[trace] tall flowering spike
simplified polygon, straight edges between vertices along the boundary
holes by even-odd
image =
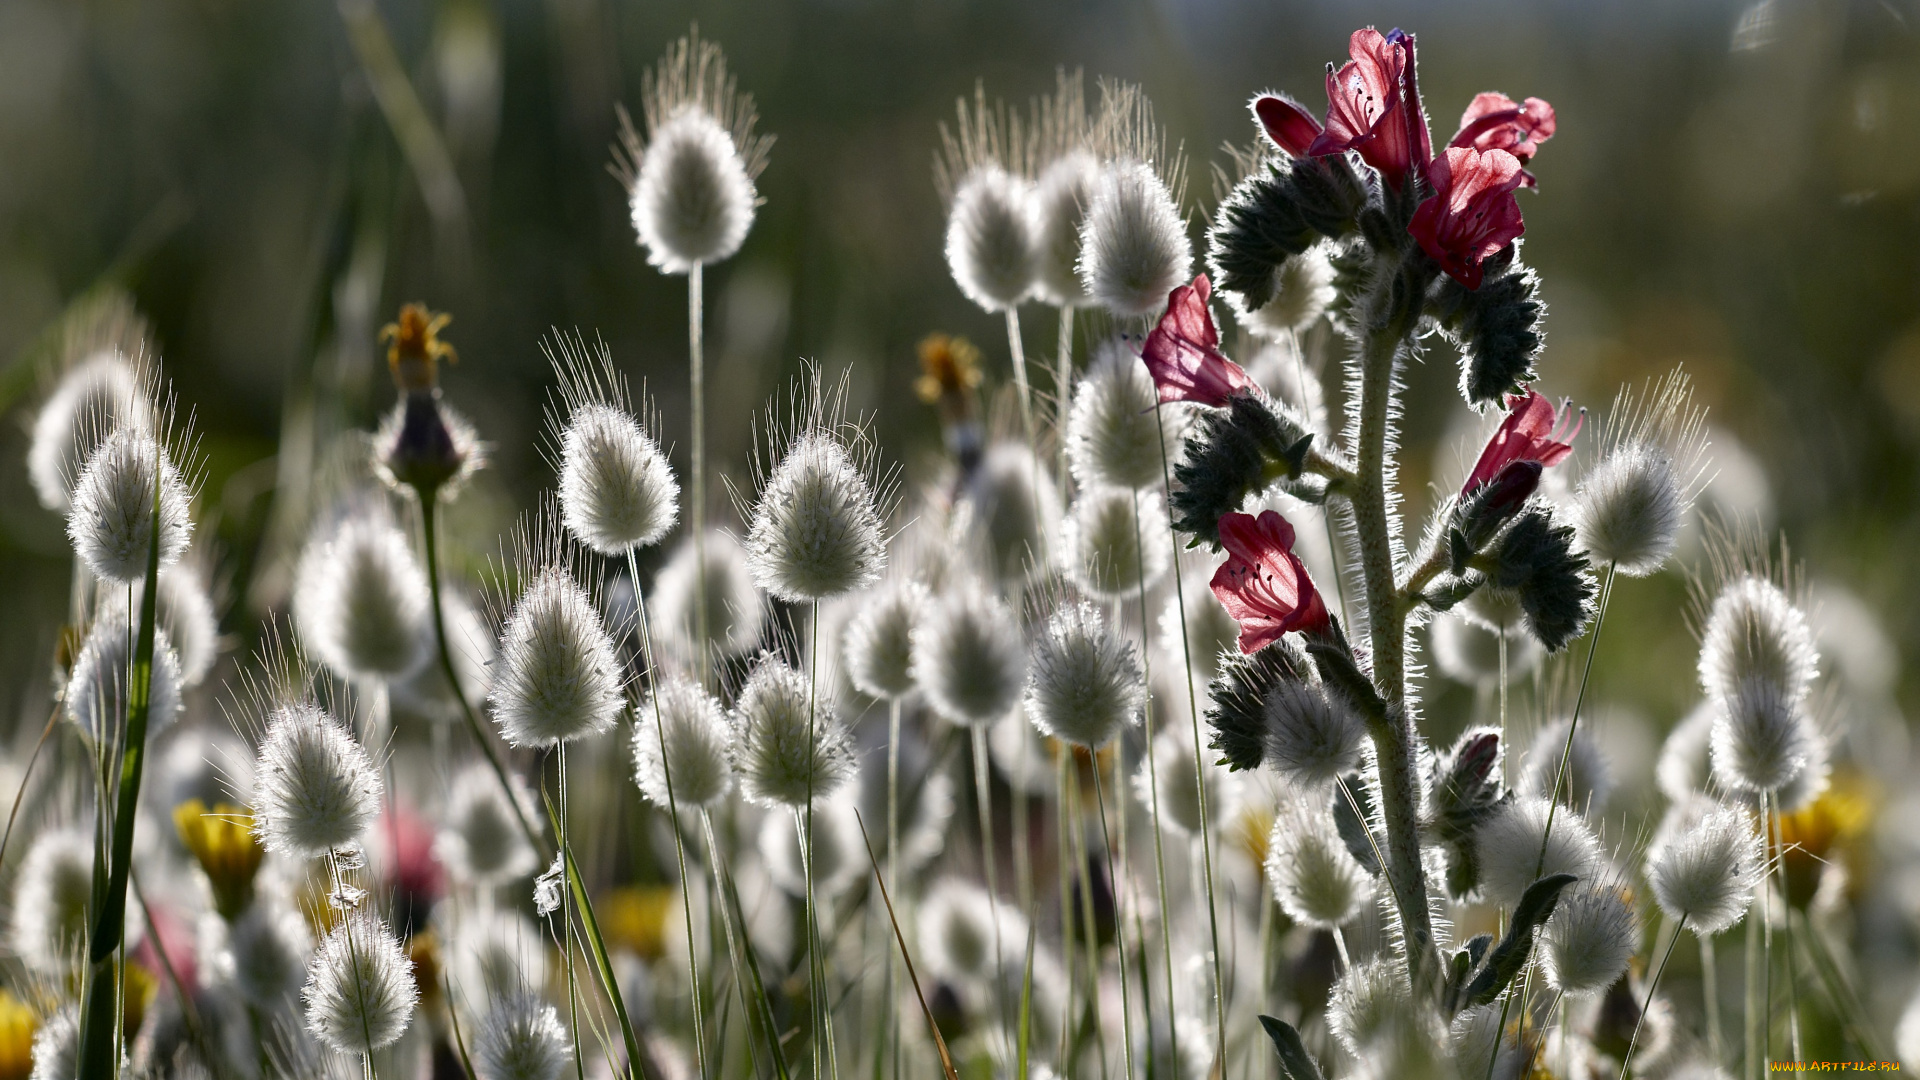
[[[1151,105],[1137,86],[1103,82],[1101,115],[1093,139],[1106,163],[1094,187],[1081,232],[1079,274],[1089,298],[1122,319],[1143,316],[1158,308],[1164,296],[1189,274],[1193,253],[1179,205],[1184,186],[1184,163],[1177,154],[1170,154],[1153,118]]]
[[[1481,151],[1468,147],[1451,147],[1434,160],[1428,172],[1434,194],[1417,208],[1407,230],[1448,275],[1470,291],[1481,287],[1484,260],[1519,238],[1526,231],[1514,192],[1526,178],[1518,159],[1504,149]]]
[[[305,982],[307,960],[313,948],[312,934],[302,914],[283,900],[262,898],[248,907],[237,917],[213,930],[210,936],[223,944],[210,965],[215,976],[228,981],[249,999],[276,1014],[294,1000]],[[202,935],[209,935],[208,923],[202,922]]]
[[[1029,297],[1036,283],[1038,238],[1033,184],[1027,175],[1034,149],[1031,131],[1001,103],[989,106],[983,85],[977,85],[971,107],[965,97],[956,101],[958,132],[942,127],[943,152],[936,162],[936,181],[949,205],[945,252],[951,274],[967,298],[989,312],[1012,310]]]
[[[845,628],[841,652],[856,690],[881,700],[898,700],[914,690],[912,632],[921,611],[931,602],[931,593],[918,582],[902,582],[884,587],[869,598]]]
[[[1744,915],[1765,869],[1760,839],[1752,818],[1737,809],[1715,805],[1705,810],[1690,828],[1680,830],[1654,845],[1647,858],[1647,879],[1660,908],[1671,920],[1685,918],[1689,929],[1702,936],[1717,935]]]
[[[475,1035],[473,1055],[477,1072],[488,1080],[556,1080],[573,1059],[569,1039],[555,1008],[527,987],[498,993]]]
[[[808,678],[770,654],[759,660],[737,699],[734,712],[737,737],[734,762],[744,795],[755,804],[770,807],[803,808],[811,797],[816,801],[830,796],[857,777],[858,764],[850,736],[830,699],[818,697]]]
[[[1609,563],[1628,576],[1641,577],[1657,571],[1670,559],[1689,508],[1705,480],[1706,441],[1703,411],[1693,406],[1687,377],[1678,369],[1637,396],[1623,390],[1615,402],[1602,433],[1600,460],[1581,482],[1576,495],[1576,525],[1582,545],[1596,562]]]
[[[537,563],[505,622],[489,697],[495,719],[510,745],[546,747],[611,729],[623,705],[620,655],[590,596],[559,557]]]
[[[664,453],[634,413],[625,385],[604,342],[591,354],[577,333],[572,339],[557,334],[553,346],[543,346],[556,371],[564,415],[550,414],[549,422],[558,451],[559,501],[565,527],[586,546],[601,555],[618,556],[656,543],[677,521],[679,488]]]
[[[656,577],[649,603],[656,649],[688,662],[707,656],[732,657],[750,652],[760,641],[766,601],[756,587],[748,563],[748,552],[730,532],[710,528],[704,538],[704,569],[701,564],[701,546],[690,537],[674,550]],[[699,640],[698,600],[704,587],[707,640]]]
[[[667,807],[671,801],[683,806],[709,806],[724,798],[733,787],[733,772],[729,757],[736,733],[728,723],[720,703],[700,685],[677,677],[660,678],[641,699],[642,713],[633,727],[632,746],[636,781],[643,795],[656,806]]]
[[[1096,608],[1084,602],[1068,605],[1054,615],[1032,650],[1032,667],[1025,693],[1026,713],[1040,731],[1073,745],[1096,749],[1107,744],[1126,726],[1137,723],[1147,702],[1147,691],[1141,667],[1133,646],[1110,629]]]
[[[391,930],[382,922],[361,912],[347,915],[319,945],[309,965],[307,985],[304,992],[308,1029],[317,1039],[338,1052],[364,1055],[396,1042],[409,1025],[419,996],[409,959]]]
[[[486,766],[470,765],[455,776],[434,848],[435,855],[458,883],[476,886],[495,886],[523,878],[537,869],[538,858],[521,827],[522,814],[527,821],[539,820],[529,795],[515,783],[514,798],[521,804],[517,809],[500,788],[497,777]]]
[[[1336,70],[1329,65],[1326,81],[1329,106],[1324,129],[1306,149],[1309,155],[1320,156],[1356,150],[1395,192],[1404,188],[1409,178],[1420,176],[1432,155],[1429,135],[1416,84],[1414,37],[1397,29],[1385,35],[1370,27],[1353,32],[1349,44],[1350,61]]]
[[[846,388],[844,377],[833,391],[824,394],[815,368],[797,408],[791,432],[770,436],[769,456],[778,458],[763,475],[759,496],[748,517],[748,564],[758,585],[776,597],[794,603],[816,602],[864,587],[878,580],[887,559],[882,506],[887,494],[877,494],[872,477],[874,450],[866,430],[839,419]]]
[[[1263,93],[1255,97],[1250,104],[1250,109],[1262,132],[1276,149],[1292,158],[1303,158],[1309,156],[1309,149],[1323,133],[1322,125],[1298,103],[1283,94]]]
[[[159,543],[159,564],[163,569],[177,562],[189,545],[193,525],[190,515],[191,492],[161,440],[125,426],[103,440],[88,459],[73,489],[67,532],[77,554],[97,577],[123,585],[144,576],[154,523],[157,472]]]
[[[1516,462],[1536,462],[1542,466],[1551,467],[1564,461],[1572,452],[1572,441],[1578,434],[1584,422],[1584,413],[1577,413],[1568,402],[1557,409],[1542,394],[1530,389],[1524,394],[1507,398],[1508,415],[1487,442],[1461,490],[1462,497],[1468,496],[1498,477]]]
[[[1028,660],[1018,622],[1005,605],[977,585],[963,582],[924,611],[911,636],[913,679],[937,714],[954,724],[986,727],[1012,711],[1018,703],[1026,677]]]
[[[1724,700],[1738,697],[1748,683],[1769,684],[1782,697],[1795,702],[1803,700],[1818,671],[1819,655],[1807,617],[1780,586],[1757,573],[1745,573],[1726,583],[1714,599],[1705,621],[1699,663],[1700,682],[1710,696]]]
[[[1520,104],[1500,92],[1483,92],[1476,95],[1462,115],[1459,130],[1449,143],[1449,147],[1471,147],[1483,152],[1498,149],[1511,153],[1523,167],[1529,162],[1540,145],[1555,133],[1557,122],[1553,107],[1542,98],[1528,97]],[[1522,168],[1523,184],[1530,188],[1536,186],[1536,179]]]
[[[765,165],[773,137],[753,131],[758,117],[751,95],[739,92],[719,46],[699,38],[696,32],[673,43],[643,81],[644,139],[623,110],[614,170],[627,186],[632,223],[651,264],[668,274],[687,274],[697,266],[726,260],[738,250],[750,229],[759,197],[753,182]]]
[[[428,658],[430,603],[429,585],[408,539],[382,505],[369,502],[353,510],[332,527],[316,531],[303,552],[294,577],[293,614],[303,640],[315,656],[342,678],[365,684],[401,680],[418,669]]]
[[[127,602],[122,594],[104,595],[95,619],[75,659],[63,697],[66,715],[92,738],[112,740],[125,722],[128,706],[127,686],[138,627],[129,620]],[[156,628],[149,694],[148,733],[151,739],[179,716],[183,682],[179,662],[165,630]]]
[[[45,508],[64,514],[69,508],[72,491],[85,464],[102,441],[123,427],[138,434],[153,434],[157,416],[141,363],[119,348],[107,347],[84,357],[68,369],[35,416],[31,430],[26,469],[37,498]]]
[[[1166,433],[1168,444],[1177,444],[1179,435],[1173,414],[1156,409],[1156,390],[1149,373],[1133,359],[1123,342],[1116,341],[1103,345],[1074,391],[1066,433],[1066,448],[1073,475],[1084,486],[1113,486],[1135,491],[1162,484],[1161,434]]]
[[[281,704],[270,712],[255,768],[254,828],[269,851],[297,858],[311,858],[356,847],[378,815],[383,788],[382,776],[365,749],[330,715],[312,703],[298,702]]]
[[[1141,357],[1158,390],[1160,402],[1188,401],[1217,408],[1224,407],[1231,395],[1255,385],[1246,371],[1219,351],[1219,334],[1208,305],[1212,289],[1210,280],[1203,274],[1169,292],[1165,313],[1145,341]]]
[[[1091,300],[1078,273],[1082,227],[1100,174],[1100,163],[1091,148],[1092,131],[1086,107],[1082,72],[1057,71],[1055,94],[1038,102],[1034,136],[1036,151],[1033,197],[1034,255],[1034,291],[1038,299],[1056,306],[1083,306]]]
[[[453,319],[449,314],[432,312],[422,303],[403,304],[396,321],[382,328],[379,339],[388,343],[389,370],[402,397],[382,422],[372,442],[374,472],[393,490],[423,500],[453,497],[486,461],[486,450],[472,426],[459,413],[443,403],[437,382],[439,362],[457,363],[458,352],[438,335]]]
[[[1221,517],[1220,539],[1229,556],[1211,578],[1210,589],[1240,626],[1239,646],[1243,654],[1252,654],[1291,631],[1315,632],[1330,626],[1329,615],[1300,558],[1292,552],[1295,538],[1293,527],[1279,513],[1268,509],[1256,517],[1238,512]]]

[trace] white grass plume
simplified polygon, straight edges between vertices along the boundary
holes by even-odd
[[[1083,489],[1066,519],[1063,530],[1070,579],[1086,594],[1108,601],[1132,599],[1143,590],[1152,590],[1166,574],[1173,558],[1171,534],[1158,494],[1105,487]]]
[[[192,533],[190,485],[173,463],[172,455],[160,439],[125,426],[103,439],[83,467],[73,489],[67,532],[77,554],[97,577],[120,585],[144,577],[153,536],[157,469],[158,483],[159,565],[164,570],[185,555]]]
[[[1147,690],[1141,665],[1133,645],[1113,631],[1094,605],[1076,601],[1057,610],[1031,649],[1031,669],[1024,703],[1029,717],[1040,730],[1069,744],[1096,749],[1106,744],[1126,727],[1139,722],[1147,702]]]
[[[1643,577],[1660,569],[1671,558],[1692,503],[1707,481],[1704,411],[1692,403],[1690,382],[1678,368],[1657,382],[1650,382],[1637,394],[1622,388],[1601,431],[1599,460],[1582,480],[1576,494],[1574,520],[1580,541],[1596,564],[1610,564],[1629,577]]]
[[[624,705],[622,661],[593,596],[579,579],[590,570],[576,548],[556,526],[554,508],[548,504],[515,531],[516,575],[521,586],[506,615],[488,697],[494,719],[510,745],[548,747],[611,729]]]
[[[1164,430],[1169,454],[1178,459],[1179,425],[1176,420],[1178,406],[1158,407],[1156,390],[1144,364],[1137,358],[1123,340],[1111,340],[1101,346],[1073,394],[1066,435],[1068,458],[1075,478],[1084,486],[1109,486],[1134,490],[1160,487],[1162,480],[1162,435]]]
[[[138,627],[129,619],[127,602],[121,590],[111,590],[102,595],[95,618],[74,661],[64,695],[65,713],[92,739],[111,738],[123,729],[127,716],[129,680],[133,654],[137,647]],[[178,659],[165,630],[156,626],[149,689],[147,728],[150,739],[171,725],[180,713],[183,682]]]
[[[632,744],[635,780],[647,800],[660,808],[669,806],[669,778],[672,801],[682,806],[710,806],[725,798],[732,788],[733,774],[729,756],[736,734],[726,718],[720,703],[699,684],[676,676],[661,676],[640,698],[640,711],[633,727]]]
[[[293,615],[308,650],[341,677],[364,685],[402,679],[418,670],[429,659],[431,603],[428,582],[409,541],[382,503],[367,499],[352,507],[333,525],[317,530],[305,547],[294,576]]]
[[[769,653],[757,662],[734,707],[734,723],[738,733],[734,761],[744,796],[751,802],[767,807],[805,808],[810,794],[815,802],[828,797],[855,778],[858,766],[850,738],[831,700],[816,697],[806,677]]]
[[[521,813],[530,821],[539,819],[530,796],[515,783],[515,797],[520,803],[518,811],[501,790],[497,777],[488,766],[477,763],[466,766],[454,776],[433,852],[455,881],[481,887],[499,885],[523,878],[537,869],[538,860],[521,827]]]
[[[624,380],[615,368],[604,341],[591,353],[577,331],[571,339],[556,331],[552,343],[542,346],[557,375],[559,404],[548,412],[548,430],[557,449],[558,497],[564,523],[580,542],[601,555],[618,556],[658,542],[676,523],[680,490],[667,460],[649,430],[658,424],[637,418]]]
[[[396,1042],[407,1028],[419,996],[408,957],[387,925],[363,913],[348,913],[320,943],[310,963],[304,997],[309,1031],[327,1046],[344,1053],[367,1054]]]
[[[269,851],[297,858],[311,858],[356,847],[378,814],[384,787],[382,777],[368,753],[332,716],[310,701],[289,701],[276,706],[268,716],[255,767],[254,830]]]
[[[744,546],[729,532],[710,528],[705,535],[705,573],[701,574],[699,547],[690,537],[674,550],[655,578],[649,606],[655,649],[688,664],[709,654],[731,658],[751,651],[761,640],[766,601],[754,583]],[[702,580],[705,584],[708,640],[698,640],[697,602]]]
[[[911,670],[915,681],[936,713],[951,723],[967,726],[988,726],[1010,712],[1020,700],[1028,666],[1019,625],[1010,609],[975,583],[959,582],[926,609],[911,634]]]

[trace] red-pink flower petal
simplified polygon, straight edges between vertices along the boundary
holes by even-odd
[[[1529,388],[1524,395],[1514,395],[1508,398],[1508,415],[1485,446],[1461,492],[1465,496],[1496,477],[1509,465],[1517,461],[1535,461],[1546,467],[1557,465],[1572,452],[1572,439],[1577,436],[1584,419],[1568,402],[1557,411],[1549,399]]]
[[[1308,156],[1308,149],[1322,132],[1321,124],[1296,103],[1280,95],[1262,94],[1254,99],[1251,106],[1254,116],[1271,142],[1284,153],[1296,158]]]
[[[1308,148],[1309,154],[1317,157],[1356,149],[1394,190],[1401,190],[1410,174],[1423,167],[1432,148],[1417,90],[1413,36],[1397,30],[1385,35],[1367,27],[1351,34],[1349,45],[1350,62],[1337,69],[1329,68],[1326,81],[1329,104],[1325,130]]]
[[[1417,208],[1407,230],[1444,271],[1469,289],[1477,289],[1482,279],[1481,262],[1523,234],[1524,225],[1514,192],[1524,179],[1519,160],[1505,150],[1478,151],[1470,147],[1450,147],[1429,166],[1428,175],[1435,194]]]
[[[1448,145],[1456,147],[1472,147],[1481,151],[1500,149],[1512,153],[1523,166],[1531,160],[1539,145],[1554,134],[1557,124],[1553,107],[1543,99],[1530,97],[1521,104],[1498,92],[1483,92],[1475,97],[1463,114],[1459,130]],[[1534,187],[1534,177],[1522,169],[1522,185]]]
[[[1218,408],[1226,405],[1230,394],[1254,385],[1245,371],[1218,350],[1219,335],[1208,305],[1212,285],[1206,275],[1200,275],[1188,286],[1177,287],[1170,293],[1168,308],[1143,345],[1141,357],[1155,383],[1160,402],[1190,401]]]
[[[1329,615],[1301,560],[1292,552],[1295,536],[1291,523],[1275,511],[1266,510],[1257,517],[1231,512],[1220,519],[1219,535],[1228,557],[1211,579],[1210,589],[1240,626],[1238,644],[1243,654],[1252,654],[1291,631],[1321,630],[1331,624]]]

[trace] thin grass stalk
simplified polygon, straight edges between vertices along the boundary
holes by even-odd
[[[1761,1028],[1765,1021],[1765,1012],[1769,1004],[1766,999],[1762,974],[1761,923],[1753,919],[1750,909],[1746,921],[1743,1023],[1744,1027],[1743,1074],[1755,1080],[1764,1080],[1766,1069],[1765,1054],[1762,1044]]]
[[[1573,711],[1563,749],[1549,796],[1549,809],[1534,875],[1537,879],[1544,866],[1544,861],[1561,794],[1565,783],[1578,723],[1589,683],[1593,665],[1615,581],[1617,563],[1610,562],[1601,587],[1599,603]]]
[[[333,889],[333,897],[340,898],[342,926],[348,947],[348,956],[353,969],[354,991],[360,1017],[363,1037],[369,1045],[372,1041],[368,1024],[360,953],[354,940],[352,917],[345,907],[344,900],[349,895],[337,852],[329,851],[326,857]],[[362,1054],[363,1074],[367,1080],[377,1080],[372,1053]],[[335,903],[334,899],[330,897],[328,903]]]
[[[1075,965],[1075,936],[1073,932],[1072,884],[1069,868],[1069,849],[1067,793],[1068,787],[1068,769],[1072,756],[1071,748],[1054,741],[1056,782],[1055,799],[1055,863],[1057,874],[1064,964],[1067,976],[1058,1053],[1060,1066],[1064,1069],[1069,1056],[1074,1013],[1074,991],[1078,976]]]
[[[1170,910],[1166,882],[1161,813],[1158,791],[1157,757],[1154,751],[1153,704],[1149,693],[1143,712],[1143,734],[1146,748],[1145,757],[1148,774],[1157,897],[1162,918],[1161,940],[1167,996],[1170,1057],[1179,1062],[1178,1038],[1174,1016],[1176,1000],[1168,918]],[[1151,686],[1151,635],[1144,570],[1144,548],[1139,515],[1139,495],[1137,489],[1132,495],[1132,522],[1136,551],[1136,576],[1141,627],[1141,650],[1143,679]],[[1191,672],[1182,674],[1191,683]],[[1197,759],[1200,752],[1197,743],[1194,751]],[[1143,998],[1147,996],[1143,978]],[[1151,1011],[1149,1007],[1149,1028],[1151,1024]]]
[[[1713,935],[1698,934],[1703,987],[1703,1002],[1707,1025],[1709,1051],[1712,1062],[1719,1067],[1722,1063],[1724,1054],[1716,959]]]
[[[882,897],[906,971],[912,984],[940,1058],[947,1080],[959,1080],[959,1076],[942,1035],[932,1015],[920,986],[903,933],[894,910],[890,894],[887,889],[862,818],[855,810],[856,822],[862,834],[864,846],[879,883]]]
[[[447,1004],[447,1010],[455,1047],[465,1080],[475,1080],[476,1075],[471,1062],[458,1016],[458,1011],[454,1005],[453,987],[450,976],[444,973],[442,977],[443,991]]]
[[[1775,852],[1774,869],[1779,875],[1779,885],[1784,904],[1783,934],[1785,943],[1784,956],[1788,985],[1789,1008],[1788,1013],[1790,1048],[1794,1061],[1804,1060],[1798,1012],[1797,972],[1795,967],[1792,922],[1792,910],[1784,862],[1785,850],[1778,791],[1768,792],[1766,799],[1770,807],[1767,817],[1772,846]]]
[[[815,1028],[813,1052],[813,1076],[821,1076],[820,1042],[824,1039],[828,1066],[836,1080],[839,1076],[832,1028],[831,1001],[826,995],[828,990],[824,943],[820,929],[814,874],[814,768],[817,755],[814,750],[817,734],[819,629],[819,602],[811,604],[809,643],[808,768],[807,797],[801,838],[806,897],[806,920],[810,937],[810,1002]]]
[[[898,891],[899,855],[899,759],[901,732],[901,702],[897,696],[889,699],[887,777],[887,825],[888,845],[887,878],[891,891]],[[886,1038],[890,1053],[893,1079],[899,1080],[901,1065],[900,1030],[895,1006],[898,990],[900,961],[889,948],[886,988],[887,1015]]]
[[[1055,413],[1055,433],[1057,445],[1057,487],[1063,500],[1069,496],[1070,473],[1067,456],[1065,430],[1071,404],[1072,358],[1074,335],[1074,308],[1071,304],[1058,307],[1058,339],[1056,356],[1055,381],[1056,404]]]
[[[709,625],[705,528],[706,489],[703,326],[703,264],[695,263],[688,273],[690,406],[691,410],[691,465],[689,477],[689,522],[695,551],[696,573],[696,596],[694,611],[696,638],[699,643],[697,665],[702,686],[712,689]]]
[[[1632,1056],[1645,1021],[1646,1014],[1651,1007],[1658,984],[1676,945],[1685,928],[1687,915],[1683,913],[1662,956],[1649,981],[1647,992],[1640,1011],[1627,1049],[1623,1057],[1619,1080],[1626,1080],[1630,1069]]]
[[[1179,563],[1180,541],[1169,516],[1169,533],[1175,554],[1172,571],[1181,636],[1183,675],[1189,701],[1189,715],[1195,747],[1194,764],[1203,870],[1205,879],[1212,979],[1215,1003],[1216,1053],[1216,1071],[1224,1070],[1226,1059],[1226,1002],[1221,966],[1217,902],[1212,855],[1210,806],[1205,783],[1205,767],[1201,753],[1200,713],[1193,681],[1192,649],[1184,598],[1184,578]],[[1163,497],[1171,507],[1171,480],[1169,456],[1164,426],[1159,415],[1160,404],[1155,405],[1163,478]]]
[[[630,1069],[637,1070],[644,1057],[641,1045],[634,1030],[602,936],[593,906],[570,848],[563,842],[559,848],[566,885],[581,923],[586,949],[594,962],[597,975],[620,1024]],[[548,799],[546,809],[557,836],[562,834],[553,803]]]
[[[752,1056],[753,1021],[758,1020],[780,1080],[790,1080],[770,1007],[756,961],[750,954],[751,942],[744,951],[735,930],[737,921],[741,937],[745,932],[744,919],[731,878],[723,867],[710,813],[703,807],[699,814],[708,847],[710,868],[717,889],[722,892],[722,916],[730,959],[734,972],[734,985],[749,1019],[747,1045]],[[755,1076],[758,1071],[756,1056]]]
[[[563,961],[565,966],[569,1015],[569,1029],[577,1080],[584,1080],[584,1063],[580,1048],[578,988],[574,954],[574,929],[571,890],[562,890],[561,900]],[[557,764],[558,772],[559,810],[555,826],[557,840],[562,851],[567,852],[566,862],[571,863],[570,840],[567,827],[569,816],[569,789],[565,739],[558,743]]]
[[[995,1006],[1005,1032],[1011,1018],[1007,1011],[1004,992],[1004,957],[996,860],[994,855],[988,751],[985,726],[973,725],[970,730],[976,805],[980,838],[980,851],[987,890],[992,902],[989,908],[993,935],[994,951],[993,965]]]
[[[131,659],[115,812],[111,820],[111,848],[96,847],[93,877],[92,924],[88,939],[89,971],[80,1027],[80,1080],[107,1080],[118,1073],[117,1060],[120,1054],[121,992],[113,963],[119,952],[123,972],[125,899],[145,756],[157,616],[157,587],[159,563],[161,470],[156,459],[153,472],[155,480],[149,525],[150,540],[141,599],[137,645],[130,652]],[[97,789],[103,801],[108,789],[103,785]],[[105,824],[104,814],[95,820]]]
[[[1773,844],[1772,830],[1766,820],[1768,803],[1763,799],[1762,812],[1763,848],[1767,853],[1768,868],[1759,885],[1762,897],[1762,958],[1765,1007],[1761,1015],[1761,1047],[1763,1063],[1771,1061],[1772,1005],[1773,952],[1772,947],[1771,901],[1773,893],[1771,878],[1771,864],[1777,857]]]
[[[1072,747],[1062,744],[1063,751],[1062,778],[1071,780],[1071,835],[1073,853],[1081,883],[1079,888],[1080,910],[1085,943],[1088,986],[1087,1004],[1092,1016],[1096,1043],[1100,1053],[1102,1077],[1109,1074],[1100,997],[1099,972],[1101,964],[1092,898],[1091,859],[1087,848],[1080,809],[1081,797],[1077,767],[1069,768],[1074,761]],[[1089,758],[1096,772],[1097,782],[1098,756],[1089,749]]]
[[[1846,1029],[1869,1060],[1888,1060],[1888,1055],[1882,1052],[1879,1040],[1870,1027],[1870,1014],[1828,948],[1823,936],[1808,915],[1805,923],[1808,952]]]
[[[1017,1028],[1016,1077],[1025,1078],[1029,1076],[1029,1057],[1031,1033],[1032,979],[1037,929],[1033,910],[1026,911],[1028,918],[1028,927]]]
[[[629,576],[636,604],[636,611],[649,692],[652,700],[664,782],[667,794],[677,863],[680,877],[683,914],[687,938],[688,966],[693,1006],[693,1032],[696,1060],[701,1080],[711,1077],[708,1066],[703,1014],[705,1003],[700,980],[684,840],[671,770],[671,762],[664,736],[664,718],[660,712],[658,696],[658,672],[654,664],[649,618],[645,598],[640,587],[635,549],[629,547],[626,553]]]
[[[1121,993],[1121,1011],[1123,1042],[1123,1075],[1131,1080],[1134,1074],[1133,1061],[1133,1042],[1131,1022],[1130,985],[1127,968],[1124,934],[1120,928],[1125,924],[1118,918],[1117,906],[1121,890],[1115,867],[1113,833],[1109,828],[1107,811],[1098,757],[1095,753],[1093,770],[1096,798],[1102,829],[1109,879],[1112,884],[1116,903],[1116,944]],[[1118,747],[1116,749],[1116,769],[1119,761]]]
[[[49,718],[34,746],[12,802],[4,832],[0,832],[0,865],[4,865],[5,856],[18,813],[31,782],[34,771],[43,749],[57,725],[61,714],[62,702],[56,701],[50,712]]]

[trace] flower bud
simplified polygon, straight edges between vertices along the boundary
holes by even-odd
[[[1428,309],[1440,322],[1444,333],[1460,349],[1462,358],[1461,392],[1470,404],[1493,403],[1536,377],[1533,367],[1543,346],[1544,305],[1539,298],[1538,275],[1514,260],[1517,243],[1482,263],[1483,276],[1478,289],[1470,289],[1451,277],[1441,277],[1432,294]]]
[[[1498,543],[1488,581],[1493,587],[1512,590],[1518,596],[1529,632],[1551,653],[1565,647],[1583,631],[1592,614],[1595,586],[1586,559],[1573,549],[1574,528],[1560,523],[1549,504],[1536,500],[1510,527]]]
[[[1058,610],[1032,649],[1032,670],[1028,680],[1025,703],[1029,717],[1040,730],[1067,743],[1098,750],[1126,726],[1137,722],[1147,702],[1144,677],[1132,645],[1113,633],[1093,605],[1078,602]]]
[[[1251,392],[1231,394],[1224,410],[1207,410],[1199,419],[1173,472],[1177,486],[1170,499],[1175,528],[1216,546],[1221,517],[1239,511],[1250,496],[1283,478],[1299,478],[1312,440],[1307,422],[1289,409]]]
[[[485,462],[487,454],[472,425],[457,411],[442,402],[438,388],[409,389],[401,402],[389,413],[375,433],[373,442],[374,472],[393,490],[410,493],[422,498],[452,497]]]

